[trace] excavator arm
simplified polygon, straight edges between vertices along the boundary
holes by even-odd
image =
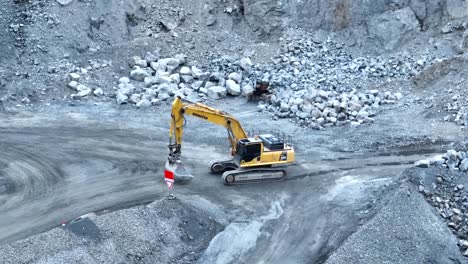
[[[186,122],[185,115],[189,115],[194,116],[217,125],[223,126],[227,129],[229,141],[231,146],[231,154],[235,156],[237,142],[241,139],[247,138],[247,134],[242,127],[239,121],[227,113],[226,112],[209,107],[200,103],[196,103],[177,97],[172,104],[170,131],[170,141],[169,148],[170,152],[169,157],[169,162],[171,165],[181,160],[180,159],[182,144],[183,129]]]

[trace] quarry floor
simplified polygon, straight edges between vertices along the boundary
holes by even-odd
[[[441,122],[439,118],[427,115],[422,105],[400,105],[386,107],[373,124],[353,128],[345,126],[319,130],[307,130],[294,125],[286,119],[274,121],[264,114],[257,112],[256,106],[241,99],[230,98],[209,103],[227,111],[239,119],[248,131],[266,132],[279,130],[292,137],[297,156],[295,165],[288,167],[288,179],[282,182],[233,186],[224,186],[220,177],[209,173],[208,165],[210,160],[228,155],[228,143],[224,129],[189,117],[184,136],[183,159],[191,168],[196,179],[187,184],[176,184],[170,193],[162,179],[167,152],[169,112],[170,106],[145,111],[107,104],[92,105],[85,103],[73,106],[56,104],[29,112],[24,110],[0,114],[0,173],[5,187],[0,191],[0,262],[13,263],[16,259],[6,252],[22,241],[31,241],[22,253],[35,250],[39,244],[60,243],[60,238],[52,238],[48,241],[33,238],[88,213],[96,213],[98,218],[119,211],[131,213],[127,208],[159,201],[155,206],[169,206],[167,196],[172,193],[184,206],[177,207],[179,203],[170,204],[176,215],[190,207],[199,209],[223,227],[201,244],[193,261],[201,263],[325,263],[339,263],[340,256],[334,255],[350,236],[357,234],[395,201],[404,186],[410,186],[404,179],[404,173],[415,161],[444,152],[452,141],[465,137],[462,129],[454,124]],[[391,214],[396,220],[419,212],[404,202],[406,207]],[[444,228],[441,235],[445,237],[452,254],[461,254],[455,249],[457,240]],[[182,238],[178,243],[168,245],[175,250],[183,251],[185,242]],[[39,264],[48,257],[36,255],[28,260]],[[426,258],[445,262],[439,258],[443,253]],[[419,226],[424,226],[427,218],[419,218]],[[27,255],[15,256],[26,263]],[[174,257],[172,262],[183,263],[183,259]],[[425,204],[422,195],[415,203]],[[413,263],[403,255],[401,261]],[[65,261],[59,257],[50,262]],[[68,258],[71,264],[79,260]],[[425,213],[433,213],[424,206]],[[147,263],[144,259],[134,263]],[[421,259],[414,259],[415,263],[421,263]],[[94,245],[86,245],[88,251]],[[374,235],[379,240],[380,232]],[[377,256],[385,252],[374,252]]]

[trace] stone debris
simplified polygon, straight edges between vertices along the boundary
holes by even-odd
[[[104,95],[104,93],[102,89],[100,88],[96,89],[93,91],[93,93],[95,96],[100,96]]]
[[[414,167],[429,168],[430,164],[430,161],[428,160],[419,160],[421,161],[416,161],[414,165],[416,166]]]
[[[151,76],[149,72],[144,69],[142,69],[138,66],[134,66],[134,69],[131,71],[130,76],[131,79],[137,81],[142,82],[144,81],[146,77],[150,77]]]
[[[449,102],[444,105],[444,109],[450,113],[444,119],[444,121],[453,122],[461,126],[468,126],[468,102],[465,97],[466,96],[454,95],[451,102]]]
[[[77,73],[70,73],[70,75],[69,75],[71,80],[74,81],[78,81],[80,79],[80,75]]]
[[[72,0],[56,0],[61,6],[65,6],[70,4],[74,1]]]
[[[468,152],[462,151],[457,151],[452,149],[447,151],[444,155],[436,157],[431,160],[431,164],[436,165],[441,167],[445,167],[449,169],[464,172],[468,172]]]
[[[78,85],[79,85],[77,81],[71,81],[68,85],[68,87],[72,88],[73,90],[77,90]]]
[[[128,102],[135,105],[144,98],[155,106],[176,96],[216,100],[228,96],[249,96],[253,94],[256,81],[269,81],[271,94],[260,102],[259,111],[270,114],[273,119],[288,118],[298,125],[315,129],[349,124],[354,127],[364,124],[374,122],[374,118],[384,105],[394,104],[404,96],[399,92],[380,91],[376,89],[366,91],[362,88],[368,80],[412,77],[417,71],[430,64],[428,58],[421,58],[415,62],[411,57],[369,58],[353,58],[342,50],[340,45],[332,42],[318,44],[308,39],[298,41],[289,41],[280,54],[272,59],[272,65],[255,65],[248,56],[238,59],[226,56],[216,59],[207,67],[189,65],[183,54],[163,58],[158,55],[146,54],[145,60],[138,56],[131,57],[128,65],[132,68],[129,77],[120,77],[116,99],[119,104]],[[145,89],[150,89],[155,92],[145,96]],[[157,104],[151,103],[153,99],[158,99]],[[137,83],[145,83],[143,87]]]
[[[241,90],[239,85],[233,80],[227,80],[226,83],[227,92],[231,95],[232,95],[236,96],[241,94]]]
[[[407,53],[373,57],[354,57],[343,49],[344,44],[335,42],[329,39],[317,41],[313,36],[306,36],[299,38],[282,38],[280,43],[285,43],[268,64],[254,64],[249,55],[235,56],[221,56],[213,59],[206,65],[197,65],[193,62],[188,62],[184,54],[177,54],[171,57],[161,57],[158,50],[146,53],[142,56],[134,56],[128,59],[129,74],[120,78],[114,91],[100,85],[99,89],[83,89],[80,85],[95,86],[87,72],[113,65],[110,61],[91,60],[89,66],[77,67],[71,64],[66,79],[67,85],[75,92],[71,97],[75,99],[84,98],[91,94],[104,100],[110,97],[119,104],[129,103],[136,106],[141,100],[146,100],[139,105],[157,105],[170,102],[172,97],[179,96],[199,100],[215,100],[231,96],[251,97],[259,80],[269,82],[270,95],[262,98],[259,104],[258,110],[267,114],[273,119],[285,118],[301,126],[316,129],[345,125],[353,127],[372,123],[384,105],[395,104],[404,97],[400,91],[393,92],[376,89],[368,89],[364,87],[379,87],[378,84],[412,77],[430,65],[434,59],[431,55],[421,56],[416,59]],[[468,114],[459,111],[453,119],[460,124],[468,123]],[[463,102],[463,98],[456,97],[453,102]]]
[[[459,240],[458,245],[462,253],[466,256],[466,252],[468,248],[468,193],[465,189],[463,184],[460,184],[460,180],[466,182],[463,178],[467,175],[464,173],[454,171],[450,173],[444,173],[444,176],[440,175],[435,178],[435,182],[433,182],[430,190],[418,188],[419,190],[425,197],[428,202],[437,209],[439,215],[443,218],[454,235],[456,235]],[[448,160],[459,159],[463,153],[452,150],[449,150],[444,156],[448,162]]]

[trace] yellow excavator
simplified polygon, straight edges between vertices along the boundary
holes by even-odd
[[[249,138],[238,120],[226,112],[212,108],[203,104],[189,101],[180,97],[176,97],[172,104],[170,131],[169,156],[166,165],[166,169],[173,172],[176,179],[181,176],[185,179],[194,177],[187,170],[181,161],[182,138],[184,126],[186,123],[185,115],[189,115],[194,116],[208,122],[225,127],[227,129],[229,142],[231,146],[231,158],[225,160],[211,161],[210,166],[211,172],[217,174],[222,174],[222,179],[225,184],[230,185],[253,182],[274,181],[284,180],[287,176],[284,166],[293,164],[295,159],[295,153],[293,147],[289,144],[270,134],[260,135]]]

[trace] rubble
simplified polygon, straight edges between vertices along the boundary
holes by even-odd
[[[130,73],[130,79],[119,80],[119,87],[126,82],[144,82],[146,88],[152,88],[156,90],[155,98],[165,101],[174,96],[195,96],[204,99],[206,94],[212,100],[224,98],[228,94],[232,96],[250,96],[253,92],[256,81],[260,80],[269,82],[272,95],[266,98],[259,110],[270,114],[273,119],[288,118],[299,125],[316,129],[349,124],[355,127],[365,123],[372,123],[383,105],[394,104],[403,97],[401,92],[381,91],[377,89],[367,90],[363,88],[366,84],[393,79],[409,78],[431,64],[432,58],[426,57],[415,60],[411,56],[367,57],[354,58],[342,50],[341,44],[328,40],[324,43],[316,44],[310,36],[299,39],[286,39],[284,48],[277,56],[272,58],[272,64],[264,65],[254,65],[249,57],[238,59],[227,56],[212,60],[211,64],[206,67],[190,65],[183,54],[165,58],[155,57],[145,63],[151,67],[144,67],[142,62],[139,66],[140,56],[131,57],[129,66],[134,66]],[[130,96],[129,92],[122,91],[116,99],[121,103],[126,101],[123,95]],[[140,96],[145,92],[141,89],[136,89]],[[139,100],[128,100],[133,104],[137,104]],[[150,102],[154,98],[148,98]]]
[[[7,263],[78,263],[115,262],[138,263],[144,261],[151,263],[195,263],[200,257],[214,236],[222,230],[222,225],[214,220],[212,216],[202,208],[195,207],[188,203],[177,198],[173,199],[164,198],[147,205],[142,205],[101,215],[87,214],[70,221],[65,221],[61,225],[47,232],[34,235],[28,238],[0,246],[0,263]],[[183,241],[180,251],[174,250],[172,245]],[[183,255],[179,252],[188,252]]]
[[[466,191],[463,183],[467,183],[466,179],[466,173],[456,170],[452,170],[447,173],[443,173],[442,169],[434,172],[438,173],[438,175],[432,183],[426,182],[426,185],[430,185],[427,189],[419,190],[430,204],[436,209],[440,217],[445,220],[448,227],[459,240],[458,244],[461,252],[466,256],[466,252],[468,247],[468,219],[466,216],[468,213],[468,192]],[[451,150],[444,155],[444,159],[448,161],[461,158],[461,156],[467,154],[464,152],[459,152]]]
[[[446,167],[452,170],[455,170],[463,172],[467,172],[468,170],[468,152],[462,151],[458,151],[451,149],[452,150],[448,150],[445,154],[440,157],[437,157],[432,160],[431,164],[433,164],[442,167]]]

